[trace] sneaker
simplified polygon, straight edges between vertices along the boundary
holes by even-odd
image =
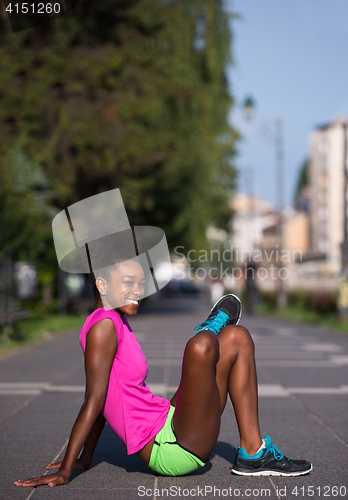
[[[213,306],[207,320],[201,323],[194,328],[195,334],[206,329],[212,331],[216,334],[218,334],[222,328],[228,325],[238,325],[242,312],[242,307],[240,299],[235,295],[229,294],[220,298]]]
[[[312,466],[308,461],[302,460],[292,460],[283,455],[272,443],[272,439],[268,436],[262,437],[263,445],[259,451],[254,455],[248,455],[244,449],[239,447],[233,467],[231,472],[238,475],[249,476],[297,476],[307,474],[312,470]]]

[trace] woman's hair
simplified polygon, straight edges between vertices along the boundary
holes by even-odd
[[[88,233],[88,239],[89,243],[85,245],[91,272],[87,274],[88,278],[93,284],[93,292],[96,302],[100,298],[100,294],[95,284],[96,278],[100,277],[108,281],[110,278],[110,273],[119,263],[137,257],[133,235],[131,229],[100,237],[98,237],[98,233],[102,232],[103,228],[102,225],[99,230]]]
[[[100,277],[101,278],[108,282],[110,278],[110,274],[112,269],[117,269],[118,264],[119,264],[125,260],[126,259],[121,259],[116,262],[115,262],[113,266],[109,266],[105,268],[96,271],[96,273],[93,272],[88,274],[87,276],[90,282],[92,283],[93,287],[93,295],[96,302],[97,303],[100,297],[100,293],[96,285],[96,279]]]

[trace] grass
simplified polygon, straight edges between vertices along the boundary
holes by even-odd
[[[257,306],[256,313],[261,314],[268,315],[282,319],[292,320],[291,321],[307,323],[316,325],[339,331],[341,333],[348,334],[348,320],[340,320],[335,313],[320,314],[314,311],[308,310],[298,306],[290,306],[279,310],[269,306],[269,304],[261,303]]]
[[[86,316],[69,315],[63,316],[51,314],[40,317],[34,317],[17,321],[14,324],[13,330],[5,332],[0,336],[0,355],[11,352],[25,345],[49,339],[54,334],[58,334],[66,332],[74,328],[81,328],[85,320]]]

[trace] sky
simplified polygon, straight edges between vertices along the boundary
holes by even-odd
[[[274,140],[274,122],[277,115],[283,116],[284,136],[284,199],[286,205],[292,204],[300,167],[309,154],[309,133],[319,125],[332,122],[339,116],[348,116],[348,0],[226,0],[227,10],[238,14],[241,18],[231,20],[233,64],[227,70],[230,89],[236,103],[229,116],[229,122],[242,133],[243,139],[238,145],[238,154],[235,163],[239,171],[238,184],[239,190],[246,192],[246,183],[253,181],[255,194],[277,206],[275,145]],[[243,101],[248,94],[252,96],[256,104],[254,120],[248,122],[243,115]],[[252,189],[249,185],[249,195]]]

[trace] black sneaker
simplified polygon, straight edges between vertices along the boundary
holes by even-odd
[[[216,334],[218,334],[222,328],[228,325],[237,325],[240,319],[242,312],[242,307],[240,299],[236,295],[228,294],[219,299],[212,308],[207,320],[201,323],[194,328],[196,334],[203,330],[208,330],[212,331]]]
[[[268,436],[262,437],[265,447],[253,456],[248,455],[243,448],[239,448],[236,457],[233,467],[231,472],[238,475],[249,476],[297,476],[307,474],[312,470],[312,466],[308,461],[302,460],[292,460],[283,455],[272,443],[272,439]]]

